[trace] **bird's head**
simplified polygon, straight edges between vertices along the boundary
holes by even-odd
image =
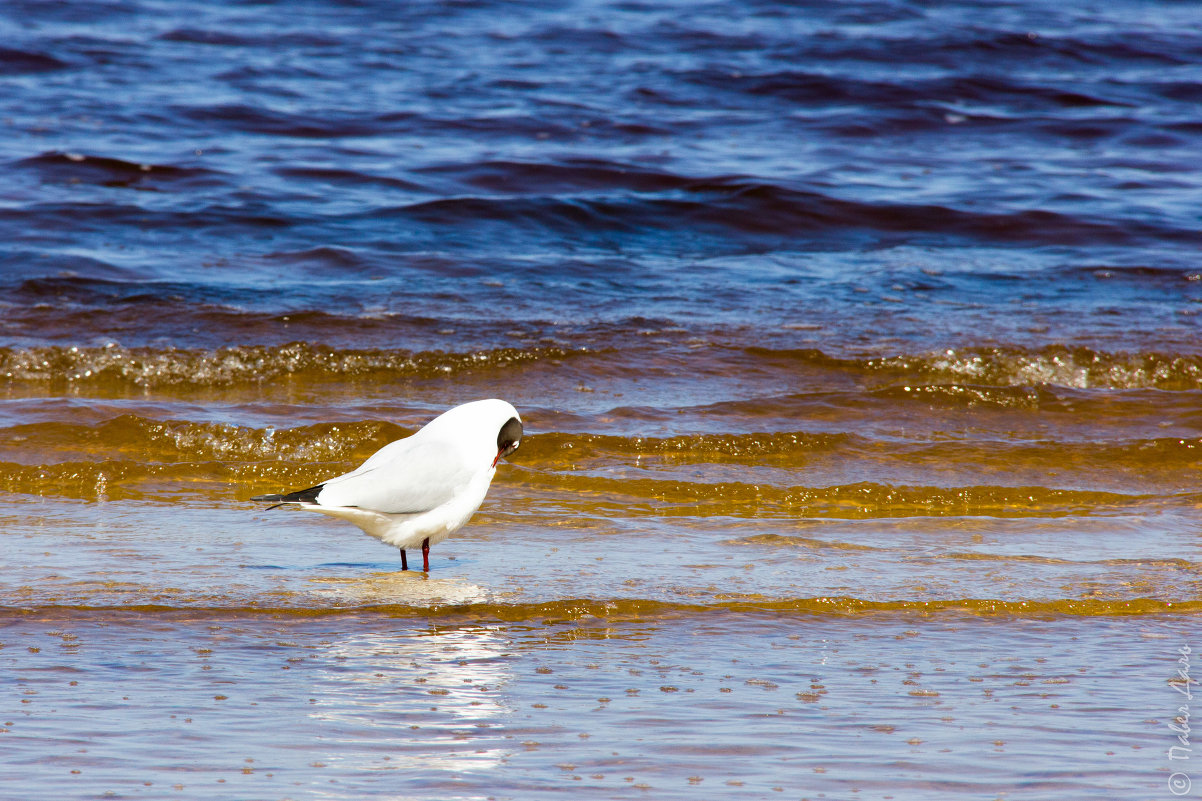
[[[494,468],[500,459],[509,456],[519,447],[523,432],[523,426],[515,410],[513,415],[500,428],[497,438],[497,454],[493,462]]]
[[[517,410],[508,402],[498,399],[488,399],[470,402],[451,409],[426,425],[418,435],[426,437],[439,436],[452,443],[474,464],[490,464],[494,468],[501,458],[508,456],[518,448],[523,434],[523,427]]]

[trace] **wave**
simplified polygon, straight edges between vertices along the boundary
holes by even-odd
[[[1055,386],[1083,389],[1148,389],[1188,391],[1202,389],[1202,353],[1109,352],[1083,347],[1051,345],[1036,349],[1003,346],[951,349],[939,353],[857,358],[838,358],[814,349],[772,349],[752,347],[746,349],[748,354],[765,363],[834,370],[895,383],[911,378],[925,385],[924,390],[934,393],[939,385],[960,382],[978,386],[1015,388]]]
[[[1134,67],[1169,67],[1194,63],[1198,50],[1194,37],[1145,29],[1138,37],[1108,30],[1104,25],[1089,30],[1067,29],[1039,32],[1015,31],[1009,26],[974,25],[916,26],[904,36],[861,36],[839,31],[839,24],[849,22],[846,9],[838,6],[826,35],[814,37],[791,37],[779,42],[764,30],[751,27],[734,29],[706,28],[702,20],[677,19],[660,23],[652,32],[634,36],[631,47],[663,47],[667,41],[679,51],[734,52],[770,49],[775,63],[882,64],[894,69],[897,65],[932,65],[959,73],[999,74],[994,68],[999,61],[1018,60],[1028,67],[1024,75],[1036,72],[1049,82],[1058,74],[1070,74],[1080,81],[1083,66],[1113,71],[1119,63]],[[900,19],[916,22],[924,18],[922,11],[896,4],[874,6],[873,23],[883,26]],[[590,31],[574,30],[575,37],[585,37]],[[551,28],[544,36],[559,31]],[[598,38],[603,31],[592,30]]]
[[[241,383],[258,383],[291,378],[315,381],[355,378],[439,377],[471,371],[494,370],[547,359],[562,359],[588,350],[553,347],[529,348],[505,348],[467,352],[413,352],[394,350],[340,350],[297,341],[280,347],[237,346],[208,350],[129,348],[116,345],[100,347],[64,347],[0,348],[0,377],[9,381],[80,385],[106,384],[148,388],[171,386],[225,386]]]
[[[191,43],[220,46],[269,48],[273,47],[290,48],[317,48],[332,47],[339,44],[339,40],[334,37],[303,31],[262,34],[253,34],[242,29],[235,32],[189,27],[179,27],[158,35],[161,41]]]
[[[3,47],[0,51],[0,74],[4,75],[45,73],[67,69],[73,65],[50,54],[36,51]]]
[[[1202,600],[1167,601],[1143,596],[1121,600],[1063,598],[1019,600],[976,598],[921,600],[870,600],[847,596],[832,596],[774,599],[753,597],[720,599],[710,603],[686,603],[635,598],[617,599],[573,598],[542,602],[439,604],[372,604],[318,605],[302,595],[295,605],[280,604],[277,598],[256,603],[243,598],[197,598],[189,604],[153,603],[89,604],[85,598],[76,603],[39,603],[36,598],[23,599],[0,596],[0,617],[7,617],[150,616],[190,619],[230,617],[341,617],[371,615],[386,618],[422,618],[448,625],[480,623],[606,623],[637,622],[648,624],[684,619],[738,617],[828,617],[903,616],[1048,618],[1053,617],[1132,617],[1202,614]]]
[[[149,462],[277,460],[295,462],[334,461],[369,454],[388,442],[409,435],[414,431],[386,422],[323,423],[287,429],[259,428],[222,423],[204,423],[188,421],[162,421],[126,413],[94,425],[60,422],[31,423],[0,429],[0,434],[23,451],[39,454],[60,453],[77,455],[82,452],[101,460],[127,454]]]
[[[312,275],[315,281],[283,298],[270,283],[257,281],[253,273],[212,283],[176,279],[164,280],[155,268],[122,267],[87,257],[61,257],[54,264],[63,274],[0,282],[0,316],[9,347],[20,345],[96,346],[119,342],[148,354],[150,345],[164,352],[215,350],[232,342],[285,346],[303,341],[327,352],[330,348],[364,351],[368,343],[406,343],[406,353],[446,348],[501,348],[516,342],[537,341],[586,345],[597,337],[582,336],[574,326],[556,325],[543,320],[515,320],[501,308],[491,313],[465,312],[454,303],[434,301],[422,307],[382,304],[347,278],[369,276],[381,266],[377,257],[332,246],[272,253],[261,257],[276,271],[287,271],[301,285]],[[0,272],[21,277],[37,254],[19,252],[0,257]],[[345,283],[333,286],[320,284],[321,277],[337,273]],[[437,292],[437,286],[422,286],[419,291]],[[435,271],[441,264],[418,267]]]
[[[1067,467],[1188,471],[1202,461],[1202,438],[1162,437],[1104,441],[1060,441],[1052,439],[1010,442],[991,439],[921,440],[878,439],[862,434],[795,431],[685,434],[664,437],[536,430],[539,419],[536,411],[518,463],[536,471],[624,464],[652,458],[657,465],[704,464],[804,467],[816,457],[901,462],[912,465],[948,462],[984,465],[994,463],[1012,467]],[[0,437],[11,444],[9,457],[27,453],[44,458],[52,457],[104,459],[129,454],[148,461],[334,461],[364,457],[385,444],[414,432],[388,421],[366,420],[264,428],[226,423],[158,419],[128,412],[97,422],[84,423],[55,419],[0,428]],[[76,414],[51,408],[50,415]]]
[[[58,421],[23,424],[0,429],[0,436],[28,451],[76,451],[82,447],[99,454],[135,453],[151,461],[220,459],[239,460],[328,460],[352,457],[413,433],[412,429],[381,421],[356,421],[305,425],[292,428],[266,428],[176,420],[160,420],[126,413],[93,425]],[[809,434],[805,432],[715,435],[686,435],[664,438],[549,432],[528,436],[522,448],[523,462],[546,465],[568,458],[576,461],[660,455],[690,461],[740,462],[855,446],[858,440],[852,435]]]
[[[870,519],[874,518],[988,516],[997,518],[1056,517],[1105,515],[1162,502],[1165,496],[1033,486],[976,485],[943,487],[862,482],[831,486],[777,486],[728,481],[710,482],[641,478],[617,479],[568,472],[539,474],[536,483],[540,497],[554,497],[566,504],[586,504],[596,512],[611,510],[625,515],[784,518]],[[1179,503],[1188,504],[1197,501],[1197,493],[1172,497]]]
[[[421,168],[420,173],[453,179],[462,186],[507,194],[539,194],[613,192],[656,193],[686,190],[695,184],[694,179],[668,171],[652,169],[645,165],[591,158],[577,158],[543,162],[504,160],[483,160],[465,163],[457,162],[437,164]]]
[[[1088,95],[1079,90],[1044,84],[1029,84],[996,75],[963,75],[905,82],[855,79],[841,76],[785,70],[759,73],[749,72],[733,76],[725,71],[700,70],[681,77],[710,87],[754,95],[769,96],[797,103],[869,103],[887,106],[905,105],[924,106],[934,101],[951,100],[1031,110],[1113,106],[1125,107],[1131,104],[1120,99]]]
[[[276,168],[273,173],[285,178],[297,179],[307,182],[316,182],[341,187],[370,187],[388,190],[398,190],[406,192],[424,192],[430,190],[416,183],[392,176],[379,175],[346,169],[285,166]]]
[[[1202,355],[1177,356],[1155,353],[1135,354],[1098,352],[1087,348],[1050,347],[1036,352],[997,348],[962,352],[951,350],[927,360],[924,364],[912,365],[904,358],[878,361],[873,366],[884,370],[917,368],[920,372],[990,384],[1013,385],[1054,385],[1080,388],[1194,390],[1202,388]]]
[[[1017,563],[1047,565],[1072,565],[1098,567],[1120,567],[1135,566],[1139,568],[1157,567],[1184,571],[1190,574],[1196,574],[1202,571],[1202,563],[1181,558],[1122,558],[1078,559],[1028,554],[1004,554],[985,552],[953,552],[923,553],[923,559],[932,563],[943,560]],[[728,541],[728,545],[786,549],[873,552],[887,554],[896,552],[896,548],[874,546],[794,535],[770,534],[756,534]]]
[[[908,241],[933,236],[977,241],[1065,245],[1074,242],[1120,246],[1152,241],[1202,245],[1202,232],[1135,219],[1096,219],[1041,209],[1010,211],[970,211],[947,205],[911,204],[859,201],[749,178],[721,178],[689,180],[673,192],[655,194],[625,191],[598,197],[590,194],[547,194],[545,189],[537,195],[480,195],[433,199],[396,207],[370,210],[372,218],[395,218],[435,225],[462,227],[467,220],[472,226],[488,221],[576,235],[587,235],[681,230],[753,236],[846,236],[848,231],[876,232],[893,240]],[[614,172],[614,184],[625,182],[625,173]]]
[[[81,384],[105,382],[140,387],[177,385],[220,386],[298,376],[310,381],[393,376],[431,377],[585,356],[621,355],[625,364],[637,364],[645,358],[655,358],[664,370],[686,357],[693,373],[727,374],[736,363],[740,370],[808,376],[818,391],[851,382],[882,397],[1030,408],[1060,397],[1057,390],[1151,390],[1189,392],[1202,390],[1202,352],[1128,352],[1056,345],[1034,348],[1007,346],[957,348],[927,353],[887,355],[837,356],[815,349],[772,348],[739,344],[755,331],[671,329],[650,341],[634,319],[563,328],[554,341],[577,343],[457,351],[344,348],[297,340],[278,346],[243,345],[209,349],[201,348],[48,345],[31,347],[0,347],[0,381]],[[379,320],[306,311],[283,314],[222,309],[214,303],[194,313],[197,321],[211,316],[248,329],[273,328],[275,335],[291,324],[339,339],[379,332],[385,326],[428,338],[452,322],[434,319]],[[131,314],[152,315],[156,299],[171,291],[171,286],[135,289],[123,282],[70,279],[37,279],[22,283],[20,291],[30,298],[82,294],[89,303],[104,298],[131,305]],[[466,320],[460,324],[471,334],[486,338],[500,330],[497,325]],[[666,344],[688,349],[664,362],[660,357]],[[701,332],[713,341],[704,348],[691,345]],[[536,325],[523,331],[530,339],[539,336]]]
[[[321,115],[271,108],[266,105],[253,105],[242,103],[228,103],[220,105],[177,106],[172,111],[189,121],[224,130],[243,131],[283,137],[312,138],[365,137],[419,132],[423,128],[417,115],[409,112],[393,112],[373,114],[349,107],[324,109]]]
[[[1001,465],[1011,473],[1031,469],[1066,480],[1063,476],[1079,471],[1095,480],[1123,470],[1137,472],[1145,478],[1176,472],[1184,476],[1202,464],[1202,438],[1164,437],[1106,441],[1063,441],[1045,438],[1037,441],[1006,442],[988,438],[948,439],[945,435],[937,441],[884,439],[849,433],[782,432],[734,434],[701,434],[661,437],[550,433],[536,433],[526,439],[519,463],[536,469],[589,468],[636,463],[660,467],[697,464],[805,469],[819,459],[825,465],[856,460],[879,466],[895,464],[914,471],[955,464],[978,466],[978,471]]]
[[[706,434],[681,435],[665,437],[548,432],[530,437],[523,445],[523,459],[545,464],[568,460],[575,462],[605,458],[631,458],[657,456],[679,461],[756,462],[783,456],[794,457],[801,454],[854,448],[864,441],[852,434],[797,432]]]
[[[219,172],[203,168],[136,162],[116,158],[78,153],[67,153],[54,151],[13,162],[8,166],[34,172],[45,182],[96,184],[109,187],[126,187],[137,186],[144,189],[153,184],[170,183],[174,189],[197,188],[206,185],[223,185],[226,181]]]

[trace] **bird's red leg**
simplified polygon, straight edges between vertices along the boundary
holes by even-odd
[[[408,570],[406,553],[404,549],[399,549],[402,563],[402,570]]]
[[[424,572],[429,572],[429,538],[425,538],[422,543],[423,567]]]

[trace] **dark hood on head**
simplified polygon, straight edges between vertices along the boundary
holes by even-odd
[[[523,433],[523,427],[520,421],[516,418],[510,418],[500,429],[497,440],[498,452],[507,452],[513,450],[520,441]]]

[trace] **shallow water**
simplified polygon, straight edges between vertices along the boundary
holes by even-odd
[[[0,782],[19,798],[888,798],[1168,798],[1193,781],[1176,732],[1202,610],[1202,357],[1199,249],[1202,16],[1191,7],[1119,2],[1088,10],[1042,3],[630,4],[171,3],[9,4],[0,10],[4,193],[0,213]],[[321,482],[459,402],[498,395],[519,407],[528,432],[469,527],[433,550],[431,574],[400,573],[398,554],[339,522],[251,503],[251,496]]]
[[[1189,625],[1173,617],[1049,619],[891,614],[863,616],[705,612],[629,616],[544,614],[503,621],[401,617],[375,610],[316,616],[79,613],[13,619],[4,631],[6,657],[20,650],[19,702],[6,723],[6,781],[32,799],[111,792],[120,797],[561,797],[570,792],[595,797],[707,798],[712,797],[1032,797],[1154,797],[1163,791],[1167,721],[1176,704],[1164,682]]]

